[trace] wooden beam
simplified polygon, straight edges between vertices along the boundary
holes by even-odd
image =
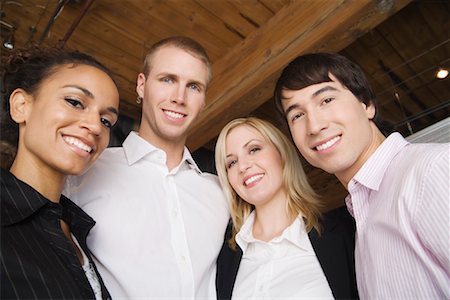
[[[297,56],[303,53],[322,51],[339,51],[409,3],[411,0],[374,1],[370,0],[313,0],[309,1],[293,1],[280,10],[276,15],[260,28],[254,32],[222,58],[214,63],[213,68],[214,77],[209,89],[207,97],[207,105],[197,121],[191,129],[188,140],[188,146],[192,152],[217,136],[224,125],[234,118],[247,115],[269,99],[271,98],[275,81],[284,66]]]

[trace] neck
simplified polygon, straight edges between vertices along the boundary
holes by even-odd
[[[44,167],[36,162],[23,156],[19,148],[16,158],[11,167],[10,172],[16,177],[29,185],[45,197],[51,201],[57,203],[59,202],[62,190],[67,176],[60,173],[48,167]]]
[[[266,242],[271,240],[276,237],[281,235],[284,230],[291,225],[296,216],[291,216],[287,210],[285,204],[286,200],[274,204],[269,207],[255,207],[255,218],[253,226],[253,236],[258,239]]]
[[[344,187],[348,190],[348,185],[349,183],[366,162],[384,141],[386,138],[376,126],[373,122],[370,122],[372,137],[370,143],[354,164],[348,169],[342,172],[335,174],[338,179]]]
[[[184,144],[182,148],[177,149],[170,147],[160,148],[165,151],[167,159],[166,161],[166,165],[169,171],[178,166],[180,163],[182,159],[184,150]]]
[[[186,139],[186,137],[180,137],[177,139],[172,140],[161,137],[156,135],[150,130],[145,130],[145,127],[141,127],[139,131],[139,136],[144,139],[150,143],[154,146],[162,150],[166,153],[166,164],[169,171],[179,165],[181,161],[183,156]]]

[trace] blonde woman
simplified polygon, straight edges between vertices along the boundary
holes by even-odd
[[[338,209],[326,214],[322,219],[320,215],[320,202],[308,182],[296,150],[289,140],[276,128],[268,122],[257,118],[241,118],[232,121],[225,126],[219,136],[216,146],[215,158],[218,175],[228,199],[231,210],[232,223],[226,234],[226,239],[218,259],[218,266],[216,282],[218,299],[231,299],[255,298],[268,299],[285,298],[305,299],[358,298],[354,270],[354,223],[345,208]]]

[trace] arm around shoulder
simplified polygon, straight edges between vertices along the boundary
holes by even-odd
[[[448,229],[450,224],[450,163],[449,159],[450,153],[450,144],[445,144],[443,151],[434,156],[431,160],[428,167],[423,175],[422,184],[420,188],[418,198],[419,202],[414,217],[414,222],[417,226],[416,230],[422,242],[429,252],[435,257],[437,262],[447,273],[450,277],[450,233]]]

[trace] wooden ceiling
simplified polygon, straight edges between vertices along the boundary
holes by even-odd
[[[32,40],[47,44],[64,43],[66,48],[75,49],[94,55],[114,72],[120,89],[121,100],[120,109],[121,115],[140,122],[140,107],[136,102],[135,86],[137,74],[142,71],[142,63],[146,52],[154,42],[171,35],[187,35],[199,41],[207,50],[213,63],[213,79],[207,95],[207,106],[190,132],[188,146],[192,151],[204,147],[212,150],[215,137],[229,120],[241,116],[254,115],[270,120],[287,133],[285,124],[276,114],[271,98],[276,78],[287,63],[300,54],[318,51],[338,51],[360,64],[369,77],[381,104],[379,114],[395,125],[397,130],[407,135],[449,116],[450,90],[449,79],[435,80],[434,74],[439,66],[450,67],[450,6],[449,1],[372,0],[129,0],[1,0],[2,40],[9,37],[11,24],[15,29],[15,46],[20,47]],[[342,199],[343,191],[336,192],[338,182],[317,170],[309,168],[308,172],[315,186],[334,199]],[[8,51],[1,47],[2,55]]]

